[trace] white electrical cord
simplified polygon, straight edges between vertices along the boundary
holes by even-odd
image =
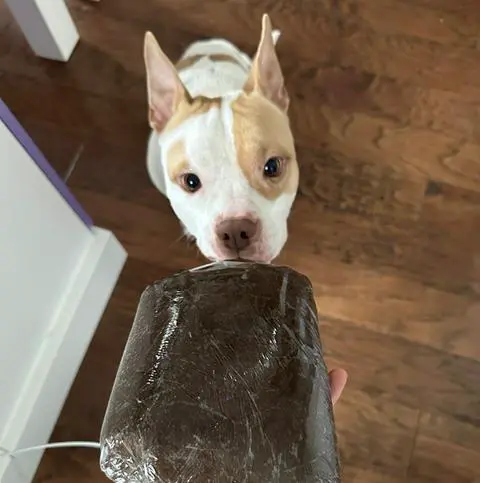
[[[50,443],[31,447],[23,448],[17,450],[11,451],[7,450],[4,448],[0,448],[0,457],[11,456],[9,457],[14,457],[21,454],[33,451],[56,448],[71,448],[75,447],[82,448],[100,449],[100,442],[80,441],[71,441],[69,442],[64,442]]]

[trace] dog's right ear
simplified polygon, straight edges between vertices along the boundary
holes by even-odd
[[[144,45],[144,59],[146,68],[148,100],[149,108],[149,123],[152,129],[160,132],[172,116],[181,101],[184,100],[190,101],[190,97],[185,87],[180,79],[174,66],[162,50],[151,32],[147,32],[145,36]]]

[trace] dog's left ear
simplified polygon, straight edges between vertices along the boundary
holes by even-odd
[[[275,49],[275,43],[278,38],[279,32],[272,32],[272,27],[270,19],[268,15],[264,14],[262,20],[262,30],[260,42],[252,64],[251,70],[244,89],[247,92],[257,91],[279,107],[282,111],[287,111],[289,104],[289,97],[285,87],[284,80],[280,64]]]
[[[146,67],[148,100],[149,106],[149,121],[151,128],[159,132],[163,129],[171,117],[182,100],[190,101],[190,97],[175,68],[169,59],[159,46],[154,36],[151,32],[147,32],[145,36],[144,47],[144,59]]]

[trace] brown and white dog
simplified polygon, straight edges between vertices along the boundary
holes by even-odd
[[[263,15],[261,41],[253,60],[227,40],[215,39],[195,42],[188,47],[175,67],[161,49],[151,33],[146,33],[144,54],[146,66],[150,125],[152,129],[148,144],[147,165],[151,181],[169,200],[186,233],[194,237],[201,252],[211,261],[238,258],[270,263],[279,253],[287,240],[287,221],[298,187],[298,168],[293,139],[287,115],[289,100],[275,48],[280,32],[272,30],[269,15]]]

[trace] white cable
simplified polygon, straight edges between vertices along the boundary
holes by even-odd
[[[0,457],[7,456],[16,456],[16,455],[28,452],[46,449],[57,448],[71,448],[76,447],[96,449],[100,449],[100,442],[80,441],[71,441],[69,442],[64,442],[50,443],[31,447],[23,448],[10,452],[2,448],[0,450]]]

